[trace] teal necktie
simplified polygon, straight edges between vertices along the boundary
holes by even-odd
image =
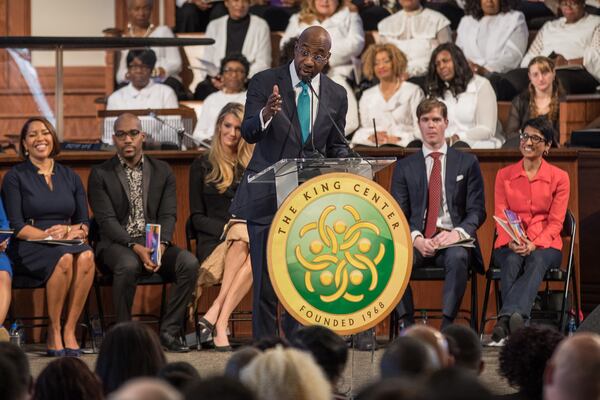
[[[307,140],[310,133],[310,98],[308,90],[309,90],[308,85],[302,81],[297,85],[302,88],[302,90],[299,96],[298,100],[297,109],[299,120],[300,125],[302,133],[302,143],[304,144]]]

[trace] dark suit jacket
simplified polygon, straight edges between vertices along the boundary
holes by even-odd
[[[133,241],[126,229],[129,212],[129,190],[126,175],[116,155],[103,163],[92,168],[88,182],[88,199],[100,231],[100,237],[96,249],[98,255],[112,243],[118,243],[126,246]],[[143,176],[143,204],[146,223],[161,224],[161,241],[171,241],[175,227],[177,206],[176,201],[176,183],[175,178],[168,164],[164,162],[144,155]]]
[[[453,226],[462,228],[472,237],[476,237],[476,231],[483,223],[486,217],[483,179],[477,159],[473,155],[448,148],[446,163],[445,183],[446,198]],[[395,168],[392,179],[392,194],[401,207],[408,221],[411,232],[417,230],[424,233],[425,223],[424,218],[427,206],[428,186],[424,153],[420,150],[415,153],[398,161]],[[483,273],[483,264],[480,250],[478,244],[475,250],[475,263],[478,270]]]
[[[268,224],[277,210],[275,184],[248,184],[247,176],[257,173],[282,159],[303,157],[303,150],[311,151],[313,142],[316,149],[327,157],[347,157],[349,150],[326,113],[327,109],[343,134],[347,109],[347,95],[343,87],[335,83],[324,74],[320,75],[319,101],[318,110],[313,128],[314,138],[309,137],[302,147],[301,132],[296,110],[295,95],[288,64],[280,67],[264,71],[254,76],[249,84],[241,133],[245,140],[256,145],[253,155],[238,189],[230,210],[232,214],[256,223]],[[266,103],[275,84],[278,85],[283,101],[282,110],[274,116],[267,129],[262,131],[259,114]]]

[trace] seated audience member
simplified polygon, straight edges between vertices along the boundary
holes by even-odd
[[[12,270],[10,261],[6,254],[7,247],[10,239],[8,238],[0,243],[0,342],[3,338],[8,341],[8,334],[7,330],[3,325],[9,309],[11,300],[11,294]],[[0,199],[0,229],[9,229],[9,222],[2,202]]]
[[[501,271],[500,286],[502,302],[498,320],[493,330],[492,340],[497,342],[506,337],[511,331],[513,323],[522,326],[523,318],[528,319],[540,284],[548,269],[560,267],[562,259],[561,251],[562,245],[561,231],[568,205],[570,189],[569,177],[567,173],[544,160],[550,149],[555,133],[551,123],[546,117],[537,117],[526,122],[520,137],[520,149],[523,159],[498,171],[495,182],[495,216],[505,220],[505,210],[511,210],[519,217],[526,236],[520,243],[516,242],[497,224],[497,238],[494,245],[493,262]]]
[[[422,395],[424,399],[429,400],[493,400],[492,395],[486,387],[471,373],[460,368],[445,368],[433,373],[423,385]]]
[[[404,336],[416,338],[429,345],[434,350],[439,362],[439,365],[443,368],[453,366],[454,361],[449,351],[448,341],[444,335],[434,328],[424,325],[412,325],[405,329],[402,333]]]
[[[423,398],[419,396],[419,392],[421,389],[421,383],[406,379],[398,378],[388,378],[370,383],[362,387],[354,399],[357,400],[423,400]]]
[[[228,360],[225,366],[224,376],[234,379],[239,381],[239,376],[242,369],[246,366],[257,356],[261,354],[261,350],[256,348],[256,347],[246,346],[235,351]]]
[[[63,357],[55,360],[47,365],[37,378],[35,383],[32,400],[54,400],[58,399],[71,400],[79,400],[83,399],[90,400],[100,400],[104,398],[102,390],[102,385],[99,379],[88,367],[82,360],[71,357]]]
[[[250,13],[258,16],[264,19],[268,24],[271,32],[282,32],[286,29],[291,16],[299,11],[301,1],[297,0],[251,0]]]
[[[203,287],[222,282],[219,294],[206,313],[199,321],[201,328],[201,342],[213,340],[216,351],[232,351],[226,334],[230,315],[252,286],[252,271],[249,250],[249,239],[245,221],[235,220],[229,212],[229,208],[242,175],[251,157],[254,146],[241,139],[240,131],[245,107],[238,103],[228,103],[218,115],[214,136],[208,153],[194,160],[190,169],[189,186],[190,216],[197,241],[197,253],[201,266],[196,295],[198,302]],[[224,240],[221,238],[226,231]]]
[[[427,79],[427,95],[442,100],[448,108],[448,119],[449,123],[446,133],[449,146],[461,141],[473,148],[500,148],[504,140],[495,136],[497,121],[497,105],[496,96],[490,82],[485,78],[473,73],[461,49],[451,43],[446,43],[436,48],[432,54]]]
[[[525,122],[530,119],[540,116],[546,116],[551,122],[555,131],[554,144],[559,145],[559,99],[561,92],[560,86],[556,76],[554,61],[546,57],[538,56],[530,60],[528,68],[529,83],[528,88],[519,95],[513,99],[507,125],[504,130],[507,141],[514,142],[514,147],[518,147],[519,135],[520,130]]]
[[[21,388],[16,395],[12,397],[5,391],[0,391],[2,393],[8,398],[23,399],[28,399],[33,390],[34,381],[33,380],[27,355],[21,348],[11,343],[5,342],[0,342],[0,359],[6,360],[14,369],[16,376],[12,381],[17,384]],[[4,374],[4,369],[0,366],[0,370]],[[9,380],[5,375],[2,376],[6,379]]]
[[[473,372],[477,375],[481,375],[485,367],[485,363],[482,358],[482,345],[476,332],[468,326],[456,324],[452,324],[444,329],[442,333],[448,341],[454,343],[449,347],[456,349],[452,355],[454,359],[454,365]]]
[[[556,67],[568,67],[558,72],[558,78],[567,94],[594,93],[600,81],[600,16],[588,14],[585,10],[585,0],[559,0],[559,6],[563,17],[545,23],[538,33],[521,63],[521,67],[527,67],[531,59],[536,56],[544,56],[554,59]],[[512,83],[519,92],[526,87],[526,69],[514,71],[519,77]]]
[[[174,34],[169,27],[163,25],[156,27],[151,22],[151,17],[153,10],[154,0],[127,0],[127,15],[128,21],[127,30],[123,36],[130,37],[173,38]],[[151,66],[150,73],[151,77],[158,82],[163,83],[171,87],[174,91],[178,99],[186,100],[188,96],[186,90],[181,81],[178,75],[181,71],[182,62],[178,47],[151,47],[156,55],[156,64]],[[116,75],[116,81],[118,85],[123,85],[131,80],[127,75],[129,72],[129,61],[127,58],[127,51],[123,50],[120,55],[120,59]]]
[[[108,331],[104,339],[96,362],[95,371],[103,385],[105,395],[113,392],[130,379],[138,377],[155,377],[166,364],[166,360],[157,335],[150,327],[139,322],[118,323]]]
[[[437,249],[466,238],[476,238],[476,231],[483,224],[486,214],[481,170],[475,156],[448,147],[445,138],[445,132],[448,126],[448,115],[446,105],[441,101],[429,98],[421,102],[417,108],[417,116],[423,142],[422,149],[398,161],[393,173],[391,185],[391,193],[398,202],[409,223],[414,250],[413,255],[413,268],[419,268],[429,263],[444,267],[445,273],[443,292],[443,313],[442,328],[452,323],[456,317],[466,288],[470,263],[475,270],[483,272],[481,253],[477,242],[474,250],[459,246]],[[406,326],[414,323],[414,309],[410,284],[396,310]]]
[[[346,2],[347,5],[352,12],[358,12],[363,24],[363,29],[366,31],[376,31],[379,23],[380,22],[391,14],[397,6],[396,2],[392,0],[351,0],[350,2]]]
[[[249,63],[242,54],[226,56],[221,62],[221,66],[220,73],[222,85],[220,90],[209,95],[204,102],[193,135],[197,140],[201,140],[209,143],[213,136],[216,122],[220,112],[227,103],[236,103],[245,104],[246,98],[246,84],[249,68]]]
[[[128,84],[114,92],[108,97],[106,110],[148,109],[178,108],[178,103],[176,94],[170,87],[161,83],[156,83],[151,79],[151,75],[157,60],[156,55],[152,49],[143,49],[139,50],[132,50],[127,53],[126,58]]]
[[[162,379],[181,392],[187,386],[194,381],[200,379],[200,376],[196,368],[186,361],[179,361],[177,362],[172,362],[167,364],[158,372],[157,377]]]
[[[335,391],[335,389],[343,374],[346,364],[348,356],[348,347],[345,341],[341,337],[331,330],[325,327],[315,325],[303,327],[296,331],[291,339],[294,346],[298,349],[308,351],[322,369]],[[340,398],[344,398],[342,394],[337,394]]]
[[[97,259],[104,271],[113,273],[113,302],[118,322],[129,321],[136,288],[136,279],[143,274],[157,273],[171,282],[170,297],[160,328],[161,343],[168,351],[181,352],[189,351],[178,339],[181,324],[197,278],[198,264],[196,257],[172,243],[177,211],[175,178],[168,164],[143,154],[142,147],[145,137],[139,120],[135,115],[124,113],[115,121],[113,138],[117,154],[103,163],[92,167],[88,182],[89,202],[100,232],[96,250]],[[161,225],[158,260],[153,261],[152,254],[154,250],[145,246],[145,224],[157,224]]]
[[[252,391],[241,383],[237,378],[214,376],[206,379],[196,381],[187,388],[184,393],[186,400],[195,400],[199,399],[206,400],[255,400],[256,397]]]
[[[213,45],[205,47],[201,61],[205,61],[208,65],[207,69],[216,71],[223,58],[236,54],[242,54],[251,65],[246,77],[250,78],[258,73],[271,67],[271,56],[270,33],[268,25],[262,18],[249,14],[250,0],[225,0],[224,4],[229,14],[209,22],[206,32],[206,36],[215,40]],[[194,99],[203,101],[208,95],[221,89],[222,83],[219,77],[211,77],[210,75],[195,88]]]
[[[183,400],[182,394],[163,381],[155,378],[138,378],[127,382],[118,390],[112,394],[106,399],[110,400]]]
[[[583,332],[563,340],[558,346],[546,367],[543,384],[544,400],[551,400],[596,399],[600,398],[600,337],[597,333]]]
[[[175,24],[175,32],[180,33],[190,33],[205,32],[209,22],[215,19],[227,14],[227,10],[222,2],[211,2],[204,0],[176,0]]]
[[[318,62],[322,64],[326,62],[328,68],[327,75],[346,90],[348,101],[348,109],[346,119],[345,134],[347,135],[355,131],[358,127],[358,106],[354,92],[347,80],[353,81],[357,79],[354,75],[354,64],[358,59],[363,49],[365,41],[362,23],[358,14],[350,12],[342,0],[308,0],[302,4],[300,12],[292,16],[285,32],[280,42],[280,50],[292,38],[297,37],[307,28],[311,26],[320,26],[327,30],[331,38],[331,55],[326,59]],[[295,51],[305,51],[299,47]]]
[[[518,395],[512,395],[497,398],[528,400],[542,400],[544,371],[555,349],[563,339],[563,335],[553,329],[531,326],[520,329],[512,334],[501,349],[499,356],[499,374],[506,379],[511,386],[518,390]]]
[[[2,197],[14,236],[9,243],[7,253],[13,263],[13,271],[24,286],[34,287],[45,286],[49,323],[47,337],[47,356],[79,356],[81,352],[75,334],[76,327],[93,281],[95,267],[92,249],[88,244],[55,245],[30,241],[47,239],[86,240],[88,233],[88,209],[84,187],[78,175],[71,169],[55,162],[54,157],[60,153],[59,141],[52,125],[45,118],[33,117],[25,122],[20,135],[20,153],[25,161],[12,167],[3,178]],[[66,306],[66,322],[61,326],[61,317]]]
[[[421,379],[427,377],[434,371],[442,367],[441,366],[437,353],[431,345],[417,338],[410,336],[402,336],[393,341],[386,349],[380,361],[380,374],[382,379],[397,378],[401,378],[412,381],[415,379]]]
[[[0,354],[0,372],[2,375],[2,379],[0,379],[0,393],[2,393],[2,398],[6,399],[25,400],[29,400],[29,393],[27,392],[18,378],[18,373],[15,366],[11,362],[11,360]]]
[[[389,144],[405,147],[415,139],[421,139],[416,113],[416,108],[425,96],[419,86],[405,81],[405,75],[407,62],[405,54],[391,44],[371,45],[363,56],[363,67],[364,75],[370,80],[375,77],[379,81],[377,85],[366,90],[361,97],[359,104],[359,110],[361,125],[352,138],[352,144],[372,146]],[[373,132],[376,126],[377,132]]]
[[[407,55],[408,62],[406,72],[410,78],[425,76],[433,50],[440,44],[452,42],[452,33],[450,27],[450,21],[444,16],[438,12],[422,6],[420,0],[399,0],[402,9],[381,21],[378,25],[379,36],[382,43],[389,43],[394,45]]]
[[[267,400],[294,399],[299,400],[330,400],[332,395],[331,386],[320,368],[309,354],[295,349],[278,347],[268,350],[255,357],[250,364],[241,371],[240,381],[253,391],[258,399]]]

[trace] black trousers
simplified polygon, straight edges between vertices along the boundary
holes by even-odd
[[[413,247],[413,269],[419,268],[433,264],[438,267],[443,267],[445,271],[445,277],[443,287],[443,303],[442,312],[445,317],[451,320],[454,320],[460,308],[466,287],[468,278],[468,270],[470,254],[470,250],[463,247],[454,247],[439,251],[432,257],[423,257],[417,249]],[[399,316],[410,323],[414,322],[414,307],[412,291],[409,284],[404,295],[396,308]]]
[[[557,268],[561,266],[562,256],[560,251],[552,248],[544,249],[537,249],[528,256],[524,257],[517,254],[508,247],[504,247],[494,250],[493,256],[494,264],[500,267],[500,287],[502,298],[502,307],[498,316],[508,316],[514,313],[519,313],[526,318],[530,317],[531,310],[540,285],[547,271],[552,268]]]
[[[253,336],[254,340],[258,340],[275,336],[278,334],[277,320],[276,316],[278,301],[270,280],[269,276],[266,256],[268,252],[266,248],[270,225],[254,224],[249,221],[247,225],[250,241],[249,245],[252,265],[253,281],[253,293],[252,322]],[[282,327],[286,337],[290,338],[301,325],[284,310],[282,317]]]
[[[175,246],[169,246],[162,257],[162,264],[157,273],[161,275],[165,281],[171,282],[170,294],[165,314],[160,329],[161,333],[165,332],[174,336],[178,336],[186,311],[186,307],[190,300],[197,279],[199,268],[199,263],[196,257],[186,250],[181,249]],[[138,278],[144,274],[150,274],[143,266],[141,261],[134,251],[125,246],[114,243],[103,251],[100,258],[101,266],[113,272],[113,302],[116,314],[117,322],[131,321],[131,312]],[[145,241],[141,238],[135,241],[143,245]]]

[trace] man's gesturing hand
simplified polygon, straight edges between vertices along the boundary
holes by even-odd
[[[262,112],[263,121],[266,123],[278,112],[281,111],[282,99],[279,93],[279,89],[277,85],[274,85],[272,93],[269,97],[267,102]]]

